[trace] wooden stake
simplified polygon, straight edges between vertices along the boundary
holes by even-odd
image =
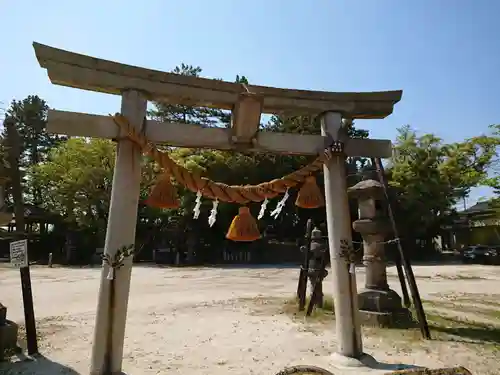
[[[298,286],[297,291],[297,296],[299,300],[299,311],[303,311],[305,309],[306,301],[307,284],[308,276],[309,262],[309,258],[311,247],[312,219],[308,219],[306,224],[305,245],[303,246],[304,256],[304,260],[300,270]]]
[[[310,317],[312,313],[315,306],[319,308],[323,308],[323,282],[327,260],[327,253],[323,253],[319,269],[315,277],[312,282],[312,292],[310,296],[309,304],[306,312],[306,316]]]
[[[399,250],[395,258],[395,263],[401,287],[403,298],[403,305],[407,308],[411,308],[411,303],[410,299],[403,269],[402,264],[401,256],[401,252]],[[370,158],[372,166],[376,169],[378,181],[383,185],[385,190],[387,188],[385,179],[381,180],[378,172],[378,168],[376,167],[377,163],[377,158]],[[388,201],[388,210],[390,210],[389,201]],[[399,242],[397,244],[398,247],[401,246]]]
[[[403,250],[399,236],[399,233],[395,219],[394,214],[389,197],[387,180],[385,178],[384,168],[380,159],[376,158],[374,160],[379,179],[384,188],[384,192],[388,207],[388,212],[396,241],[401,261],[407,277],[418,319],[422,336],[426,339],[430,340],[431,338],[430,332],[421,300],[415,278],[410,261],[406,256]],[[392,205],[397,203],[393,200]]]

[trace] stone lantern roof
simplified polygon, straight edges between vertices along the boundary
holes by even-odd
[[[354,198],[363,200],[372,198],[375,199],[379,199],[383,198],[384,194],[384,189],[383,185],[379,182],[375,180],[371,179],[367,179],[359,182],[353,186],[348,188],[347,191],[350,198]]]

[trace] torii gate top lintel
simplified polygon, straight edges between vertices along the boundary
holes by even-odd
[[[34,42],[33,45],[36,56],[41,66],[46,69],[52,83],[82,89],[119,95],[126,89],[133,88],[147,93],[149,100],[162,101],[175,104],[215,107],[230,110],[240,101],[240,94],[245,91],[241,84],[213,79],[186,76],[132,66],[59,49]],[[248,85],[248,91],[263,98],[262,113],[297,115],[302,114],[316,114],[328,111],[340,112],[345,117],[353,119],[382,119],[391,114],[394,106],[402,97],[402,91],[364,92],[331,92],[289,89],[252,85]]]

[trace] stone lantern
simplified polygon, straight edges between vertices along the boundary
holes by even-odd
[[[361,320],[365,324],[377,326],[391,326],[407,322],[411,317],[409,311],[402,307],[401,298],[394,290],[390,289],[387,280],[385,253],[385,241],[391,230],[386,210],[387,206],[384,201],[384,192],[382,184],[372,179],[368,179],[360,182],[348,189],[349,197],[358,199],[358,207],[359,219],[353,222],[353,229],[363,237],[363,263],[365,267],[366,277],[364,289],[359,292],[358,299]]]

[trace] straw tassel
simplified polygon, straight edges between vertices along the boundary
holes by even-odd
[[[178,208],[180,205],[179,201],[177,198],[177,191],[176,187],[172,185],[169,174],[164,174],[160,179],[155,185],[152,190],[148,198],[146,199],[145,204],[153,207],[165,209],[171,209]]]
[[[299,191],[295,202],[296,206],[303,208],[316,208],[324,206],[324,199],[320,189],[317,184],[315,176],[307,176],[303,185]]]
[[[244,206],[239,208],[239,212],[237,216],[235,216],[230,226],[226,235],[226,238],[233,241],[243,241],[247,242],[254,241],[261,238],[256,219],[251,215],[249,208]]]

